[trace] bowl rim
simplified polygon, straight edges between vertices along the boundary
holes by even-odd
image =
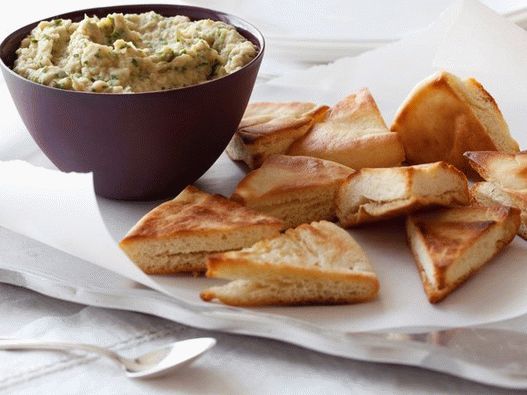
[[[126,13],[125,8],[145,8],[145,12],[152,11],[156,12],[154,8],[166,7],[173,8],[179,8],[185,10],[205,11],[220,16],[235,20],[237,22],[241,22],[255,31],[253,32],[247,31],[243,26],[239,26],[235,23],[228,23],[235,27],[238,32],[243,35],[240,30],[247,33],[258,41],[259,46],[257,55],[249,62],[236,71],[214,79],[204,81],[196,84],[163,90],[157,90],[141,92],[122,92],[118,93],[100,92],[81,91],[62,89],[38,83],[28,79],[17,73],[5,63],[0,56],[0,66],[4,71],[9,73],[13,76],[26,82],[40,87],[71,94],[80,94],[102,96],[115,96],[117,97],[143,95],[152,95],[191,89],[213,83],[230,77],[238,73],[259,61],[263,57],[266,44],[264,36],[260,30],[253,24],[238,16],[209,8],[193,6],[181,4],[172,4],[160,3],[148,4],[141,3],[137,4],[132,4],[116,5],[75,10],[65,12],[29,23],[9,33],[0,43],[0,50],[3,49],[7,42],[15,35],[24,30],[31,31],[36,25],[42,21],[57,19],[73,13],[95,14],[95,11],[122,9],[121,11],[112,11]]]

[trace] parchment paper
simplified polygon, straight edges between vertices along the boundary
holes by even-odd
[[[444,68],[464,76],[472,75],[478,78],[495,97],[521,146],[527,146],[527,140],[522,129],[525,120],[527,53],[527,33],[511,24],[477,2],[465,0],[450,8],[429,28],[399,42],[365,54],[359,57],[342,59],[330,65],[315,67],[304,72],[291,74],[257,87],[253,100],[310,100],[330,104],[363,86],[370,88],[388,123],[405,96],[416,83],[439,68]],[[470,281],[439,305],[433,307],[427,301],[413,260],[406,245],[404,226],[400,220],[354,230],[350,232],[364,248],[379,276],[382,291],[376,301],[361,305],[250,309],[251,314],[273,314],[279,316],[281,325],[287,325],[287,318],[295,318],[326,329],[346,332],[414,326],[441,327],[488,323],[522,315],[527,312],[527,290],[524,285],[527,278],[527,242],[517,238],[510,247]],[[116,243],[137,220],[157,203],[123,203],[94,197],[91,174],[69,174],[34,166],[24,161],[2,161],[0,165],[0,225],[120,274],[193,306],[214,309],[215,305],[201,302],[198,295],[201,289],[222,281],[182,276],[157,277],[144,275],[119,249]],[[244,174],[241,168],[223,155],[196,185],[208,191],[229,195]],[[46,163],[41,154],[29,154],[30,150],[18,149],[18,156],[38,164]],[[242,326],[245,309],[230,309],[231,317],[239,316]],[[12,158],[14,154],[3,151],[1,159]],[[14,123],[21,121],[13,114]],[[76,267],[63,267],[74,272]]]

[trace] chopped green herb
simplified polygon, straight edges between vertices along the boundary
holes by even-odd
[[[167,47],[162,51],[161,56],[162,60],[163,60],[167,62],[171,62],[175,57],[176,56],[173,50],[172,49]]]
[[[62,19],[55,19],[57,20],[53,20],[54,25],[57,26],[61,25],[62,23]]]
[[[121,38],[122,38],[123,31],[119,30],[115,30],[111,33],[110,38],[110,42],[112,43]]]

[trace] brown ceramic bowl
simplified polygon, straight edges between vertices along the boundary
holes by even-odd
[[[247,65],[232,74],[194,86],[155,92],[123,94],[113,94],[81,92],[57,89],[32,82],[11,71],[15,58],[15,52],[21,41],[38,23],[30,24],[10,34],[0,45],[0,66],[13,100],[29,132],[45,154],[61,171],[93,172],[96,193],[107,198],[134,200],[148,200],[171,196],[201,176],[215,161],[225,148],[236,129],[245,110],[255,82],[264,51],[264,37],[255,27],[235,16],[202,8],[174,5],[130,5],[81,10],[43,19],[58,18],[80,20],[84,14],[102,16],[115,12],[140,13],[152,10],[165,16],[185,15],[194,20],[207,18],[223,21],[236,27],[239,32],[259,48],[258,55]]]

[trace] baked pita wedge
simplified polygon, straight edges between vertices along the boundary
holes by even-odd
[[[225,285],[209,288],[201,293],[202,299],[206,301],[217,299],[226,304],[240,306],[291,305],[314,304],[343,304],[367,301],[375,297],[379,288],[379,282],[363,250],[346,231],[327,221],[301,225],[294,229],[289,229],[283,234],[275,238],[259,242],[249,248],[240,251],[210,255],[207,261],[207,277],[234,280]]]
[[[444,71],[433,75],[418,84],[410,93],[397,112],[391,130],[399,135],[405,150],[407,162],[411,164],[428,163],[438,161],[447,161],[468,174],[472,172],[462,153],[466,151],[493,150],[511,153],[519,151],[518,144],[511,136],[507,125],[494,99],[477,80],[470,78],[463,81],[454,75]]]
[[[514,154],[510,154],[494,151],[471,151],[464,154],[472,168],[478,172],[481,177],[488,181],[475,183],[471,188],[471,197],[477,202],[483,205],[487,205],[500,204],[515,207],[521,210],[521,223],[518,234],[523,238],[527,240],[527,152],[522,152]]]
[[[473,184],[470,189],[471,199],[475,202],[481,205],[486,206],[502,205],[516,208],[520,210],[521,214],[520,216],[521,222],[520,226],[518,230],[518,235],[527,241],[527,193],[525,192],[503,189],[491,182],[479,182]]]
[[[371,169],[362,169],[350,175],[341,185],[336,195],[336,213],[341,225],[348,227],[395,217],[405,215],[426,207],[467,205],[470,199],[467,180],[464,174],[453,166],[444,162],[436,162],[436,163],[403,167]]]
[[[285,228],[295,227],[301,224],[315,221],[335,219],[335,206],[334,199],[336,191],[340,184],[353,170],[341,164],[316,158],[300,156],[275,155],[268,158],[261,167],[249,173],[238,185],[231,199],[241,203],[245,206],[283,220]]]
[[[470,165],[481,177],[487,181],[495,183],[501,187],[518,191],[527,191],[527,152],[512,153],[508,153],[493,151],[466,151],[464,155],[468,160]]]
[[[487,207],[479,206],[463,207],[437,210],[430,212],[411,215],[407,218],[406,225],[408,241],[418,267],[427,297],[431,303],[436,303],[442,300],[469,278],[509,244],[517,233],[520,222],[520,213],[518,209],[501,206]]]
[[[368,89],[363,89],[358,92],[347,97],[332,107],[326,119],[314,125],[311,131],[291,145],[287,153],[289,155],[311,156],[333,161],[355,169],[366,167],[387,167],[400,165],[404,158],[404,150],[397,134],[391,132],[387,127],[380,113],[376,103]]]
[[[260,240],[277,236],[283,226],[280,220],[249,209],[220,195],[210,195],[192,186],[188,186],[174,199],[160,205],[148,213],[132,228],[119,245],[129,257],[133,261],[147,274],[172,274],[182,272],[198,272],[206,270],[205,259],[208,254],[216,252],[234,250],[249,246]]]
[[[276,103],[261,102],[249,104],[237,131],[234,135],[226,149],[227,154],[232,160],[245,162],[250,169],[258,168],[271,154],[284,154],[292,143],[310,130],[314,123],[325,117],[328,107],[306,102],[292,102]]]

